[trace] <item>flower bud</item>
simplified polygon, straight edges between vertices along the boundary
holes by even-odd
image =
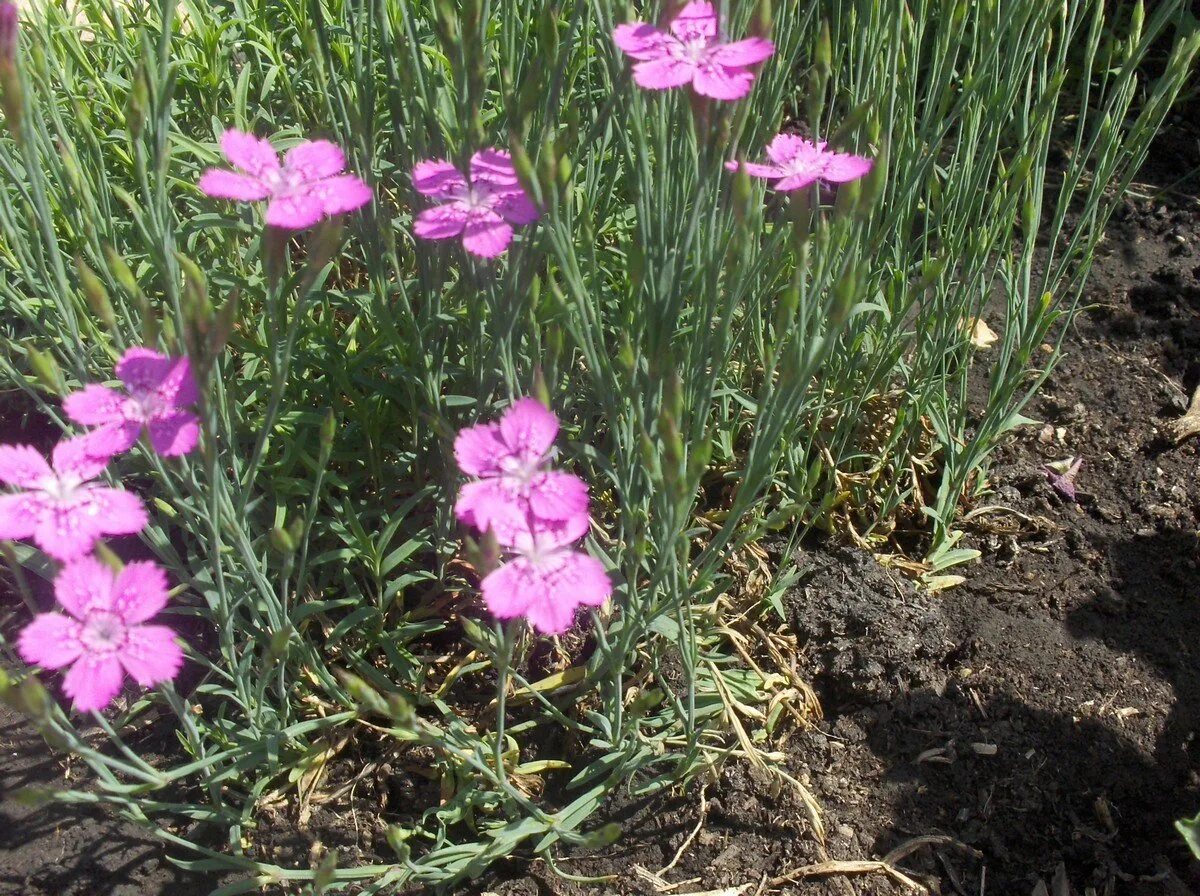
[[[2,105],[7,125],[15,140],[20,143],[22,139],[23,97],[17,63],[18,49],[18,10],[16,4],[10,0],[0,0],[0,105]]]

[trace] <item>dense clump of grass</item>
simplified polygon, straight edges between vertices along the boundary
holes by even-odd
[[[129,701],[115,717],[94,716],[109,745],[98,748],[29,675],[6,679],[6,696],[29,713],[52,744],[80,753],[97,775],[97,791],[54,793],[62,800],[106,800],[137,821],[200,820],[221,833],[219,850],[157,825],[194,867],[246,871],[225,893],[248,892],[265,880],[311,881],[314,890],[360,880],[374,892],[409,881],[450,885],[525,847],[552,858],[556,843],[600,845],[617,833],[588,821],[616,788],[652,793],[736,755],[763,764],[764,735],[815,706],[757,620],[777,609],[792,572],[785,547],[764,577],[746,574],[771,533],[788,547],[814,525],[879,545],[899,523],[921,530],[930,585],[972,554],[956,547],[955,509],[965,493],[983,488],[986,459],[1050,369],[1105,222],[1194,64],[1200,37],[1182,2],[1134,4],[946,1],[722,4],[730,33],[769,33],[777,47],[748,101],[731,105],[636,90],[609,34],[626,17],[604,2],[333,0],[113,5],[83,0],[69,13],[50,5],[23,34],[21,127],[0,143],[0,386],[25,390],[57,422],[57,397],[78,384],[105,378],[123,348],[144,343],[188,354],[201,378],[202,450],[180,464],[138,454],[129,470],[159,511],[145,543],[181,584],[195,681]],[[449,451],[454,432],[529,392],[547,397],[565,424],[563,460],[592,483],[599,533],[591,545],[619,585],[612,607],[534,661],[532,639],[489,624],[475,601],[475,581],[450,510],[457,479]],[[348,737],[431,770],[441,799],[387,817],[395,860],[379,867],[287,869],[257,861],[252,846],[260,801],[310,783]],[[211,202],[194,186],[229,126],[272,136],[280,148],[317,134],[338,141],[375,192],[368,211],[289,240],[263,228],[257,212]],[[412,165],[431,156],[463,162],[483,146],[506,146],[544,215],[498,264],[413,238]],[[790,128],[878,160],[864,182],[782,198],[725,169],[727,159],[755,157],[778,130]],[[143,719],[171,726],[185,755],[151,765],[126,740]],[[1138,64],[1166,34],[1174,47],[1159,79],[1144,81]],[[971,346],[971,322],[984,315],[1001,339],[986,356]],[[46,573],[40,554],[5,547],[13,566]],[[980,404],[967,401],[972,377],[985,379]],[[484,698],[500,670],[499,712]]]

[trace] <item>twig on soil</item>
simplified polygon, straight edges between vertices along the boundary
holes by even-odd
[[[983,859],[983,853],[976,849],[948,835],[932,834],[912,838],[899,845],[884,856],[882,862],[892,865],[902,860],[923,846],[941,846],[952,847],[976,859]]]
[[[820,863],[806,865],[792,870],[771,880],[769,886],[774,888],[806,878],[871,873],[883,873],[896,882],[922,893],[929,894],[929,889],[884,861],[873,860],[869,861],[847,861],[829,860]]]
[[[656,873],[660,878],[676,866],[701,830],[706,820],[707,814],[707,802],[706,797],[707,783],[700,790],[700,812],[696,825],[680,846],[670,862]]]
[[[1168,422],[1165,427],[1167,434],[1175,444],[1179,444],[1185,440],[1200,433],[1200,385],[1198,385],[1192,395],[1186,412],[1176,420]]]

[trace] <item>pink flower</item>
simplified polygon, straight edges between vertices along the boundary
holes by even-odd
[[[66,564],[54,581],[55,597],[67,614],[39,613],[21,633],[17,650],[25,661],[51,670],[71,666],[63,681],[64,692],[73,699],[76,711],[100,710],[109,704],[120,688],[126,672],[141,686],[149,687],[174,678],[183,663],[183,654],[172,629],[165,626],[142,624],[161,611],[168,601],[167,579],[162,569],[152,562],[131,562],[116,576],[109,568],[90,556]]]
[[[95,383],[66,397],[63,406],[68,417],[77,424],[98,427],[86,435],[89,452],[99,457],[109,457],[128,450],[135,444],[140,433],[145,429],[155,450],[166,458],[189,453],[198,442],[199,422],[193,412],[182,409],[198,400],[198,392],[186,357],[172,358],[145,348],[134,347],[127,350],[116,366],[116,373],[126,386],[128,395]]]
[[[439,160],[424,160],[415,166],[412,175],[414,188],[423,195],[444,201],[439,205],[421,212],[416,219],[414,231],[418,237],[435,240],[462,236],[464,248],[470,253],[485,258],[495,258],[506,251],[513,237],[513,225],[533,224],[540,215],[520,185],[508,153],[492,148],[475,153],[470,162],[470,184],[450,162]]]
[[[774,190],[789,191],[805,187],[818,180],[833,183],[844,183],[863,177],[873,168],[873,161],[860,156],[828,150],[825,142],[815,143],[791,134],[778,134],[769,144],[766,151],[771,164],[741,163],[741,167],[751,176],[776,180]],[[738,170],[739,162],[732,161],[725,164],[728,170]]]
[[[481,531],[493,529],[503,543],[509,531],[526,527],[525,519],[528,514],[539,520],[557,522],[582,520],[586,532],[588,509],[588,489],[584,482],[572,474],[547,469],[558,430],[558,419],[536,399],[527,397],[514,402],[497,423],[482,424],[462,429],[455,441],[454,450],[459,469],[468,475],[481,478],[463,485],[454,510],[460,521]]]
[[[512,555],[510,559],[485,577],[480,584],[483,597],[490,612],[500,619],[523,617],[538,631],[545,634],[561,634],[571,626],[578,606],[600,606],[610,597],[613,585],[602,564],[586,553],[571,546],[586,534],[589,524],[586,516],[575,516],[563,521],[538,520],[529,516],[527,525],[510,532],[502,542]]]
[[[613,30],[613,38],[618,48],[637,61],[633,68],[634,81],[643,88],[658,90],[682,86],[690,83],[698,94],[720,100],[736,100],[748,95],[756,75],[748,69],[773,55],[774,46],[770,41],[755,37],[727,43],[719,41],[717,16],[712,4],[706,0],[692,0],[674,17],[665,33],[647,23],[636,22],[619,25]]]
[[[199,189],[208,196],[246,202],[267,200],[266,221],[268,225],[289,230],[300,230],[310,227],[325,217],[356,210],[371,200],[370,188],[358,177],[341,173],[345,167],[345,158],[341,148],[326,140],[305,141],[287,152],[281,167],[277,154],[268,141],[230,128],[222,135],[221,146],[226,158],[242,173],[214,168],[206,170],[199,181]]]
[[[100,536],[136,534],[147,525],[147,514],[141,501],[135,494],[93,483],[106,466],[107,460],[90,455],[86,436],[62,441],[53,449],[52,467],[37,450],[27,445],[0,445],[0,482],[26,490],[15,494],[0,495],[0,540],[30,538],[49,555],[60,561],[70,561],[87,554]]]

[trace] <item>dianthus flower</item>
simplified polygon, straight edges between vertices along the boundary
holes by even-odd
[[[602,564],[589,554],[572,546],[588,532],[589,522],[586,515],[577,515],[561,521],[541,520],[528,516],[524,525],[506,527],[500,541],[510,558],[481,581],[481,592],[489,611],[500,619],[524,617],[536,631],[546,634],[562,634],[572,625],[578,606],[601,606],[612,593],[611,581]]]
[[[513,518],[521,526],[527,513],[539,520],[556,522],[582,520],[586,526],[588,507],[588,491],[585,483],[573,474],[547,469],[558,430],[558,419],[536,399],[527,397],[514,402],[497,422],[476,425],[460,431],[454,445],[455,458],[461,471],[478,479],[463,485],[454,510],[459,520],[483,532],[492,527],[503,542],[506,534],[498,530],[511,527]]]
[[[246,202],[267,200],[266,224],[288,230],[301,230],[312,226],[325,217],[356,210],[371,200],[370,188],[357,176],[342,173],[345,167],[345,158],[341,148],[326,140],[305,141],[287,152],[281,165],[277,154],[269,141],[231,128],[222,134],[221,147],[227,159],[239,172],[210,168],[201,177],[198,186],[208,196]]]
[[[65,565],[54,582],[55,598],[68,615],[50,612],[38,614],[21,633],[17,650],[25,661],[51,670],[71,666],[63,678],[63,690],[73,701],[76,711],[103,710],[119,692],[125,673],[146,688],[174,678],[183,663],[183,653],[170,627],[143,624],[163,609],[168,599],[167,579],[162,569],[152,562],[130,562],[115,576],[111,569],[90,556]]]
[[[0,540],[31,538],[45,552],[59,561],[69,561],[87,554],[100,536],[136,534],[147,525],[147,515],[141,500],[134,494],[91,482],[105,469],[108,460],[91,455],[86,436],[62,441],[53,449],[52,464],[48,464],[40,452],[28,445],[0,445],[0,482],[25,490],[14,494],[0,495]]]
[[[145,348],[134,347],[127,350],[114,370],[126,387],[126,394],[98,384],[91,384],[64,399],[63,406],[68,417],[77,424],[97,427],[86,435],[89,452],[99,457],[110,456],[130,450],[144,428],[155,451],[166,458],[186,454],[195,447],[199,434],[199,420],[186,407],[199,399],[187,357],[172,358]]]
[[[750,92],[755,76],[749,67],[762,62],[774,53],[774,45],[766,39],[755,37],[727,43],[719,40],[717,14],[708,0],[691,0],[669,24],[666,33],[643,21],[618,25],[613,32],[613,38],[618,48],[637,61],[633,68],[634,81],[643,88],[661,90],[690,84],[698,94],[720,100],[738,100]]]
[[[872,169],[874,162],[870,159],[851,154],[829,150],[825,142],[813,142],[791,134],[780,134],[773,138],[766,151],[771,164],[727,162],[725,167],[730,170],[744,169],[751,176],[776,180],[772,188],[781,191],[791,191],[808,186],[816,181],[843,183],[863,177]]]
[[[495,258],[506,251],[513,237],[513,225],[527,225],[535,222],[540,215],[520,184],[508,153],[493,148],[474,153],[470,161],[470,182],[447,160],[428,160],[420,162],[413,168],[413,187],[423,195],[443,201],[440,205],[422,211],[415,220],[414,231],[418,237],[434,240],[454,238],[462,235],[463,246],[470,253],[485,258]]]

